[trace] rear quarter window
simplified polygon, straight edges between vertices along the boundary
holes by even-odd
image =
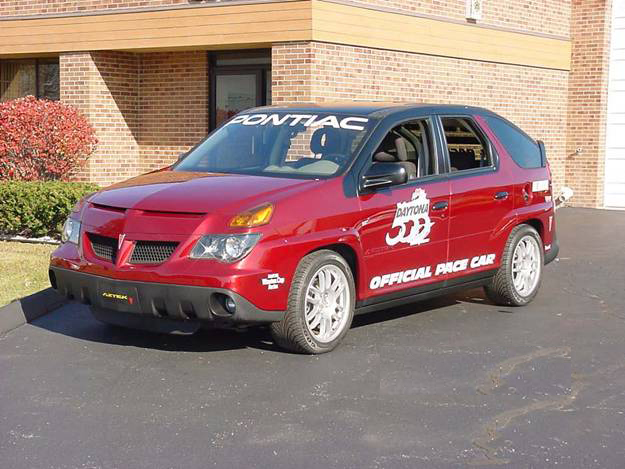
[[[506,149],[516,163],[523,168],[535,168],[542,167],[542,159],[540,149],[537,143],[513,125],[500,118],[490,116],[485,118],[488,125]]]

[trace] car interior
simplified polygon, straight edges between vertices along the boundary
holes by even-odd
[[[309,128],[302,131],[295,131],[291,139],[284,139],[290,143],[283,158],[271,158],[271,162],[282,160],[280,164],[273,164],[265,168],[265,172],[295,172],[299,171],[313,174],[326,175],[334,174],[342,165],[351,154],[347,149],[349,142],[345,131],[330,127]]]
[[[398,162],[405,168],[410,181],[428,175],[433,174],[436,166],[433,160],[434,152],[430,151],[431,145],[431,135],[428,130],[427,121],[420,120],[400,125],[391,130],[385,137],[374,154],[373,159],[376,162]]]
[[[445,118],[441,119],[443,126],[449,154],[450,168],[452,172],[473,169],[492,165],[487,146],[467,118]]]

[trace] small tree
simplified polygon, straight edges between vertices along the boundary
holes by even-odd
[[[66,180],[82,168],[95,149],[97,142],[94,130],[84,116],[74,107],[57,101],[39,100],[32,96],[0,103],[0,180]]]

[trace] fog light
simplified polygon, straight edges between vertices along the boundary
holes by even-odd
[[[228,297],[228,298],[225,299],[225,307],[228,313],[233,314],[235,313],[236,309],[236,305],[233,299]]]

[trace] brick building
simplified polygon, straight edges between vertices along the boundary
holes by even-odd
[[[574,205],[594,207],[625,207],[625,141],[618,131],[625,121],[625,100],[618,101],[625,82],[625,1],[603,0],[113,0],[0,0],[0,100],[30,94],[66,101],[82,109],[95,127],[101,142],[81,178],[105,184],[167,165],[232,113],[257,104],[324,101],[371,100],[453,103],[483,106],[495,110],[546,143],[557,188],[565,184],[575,189]]]

